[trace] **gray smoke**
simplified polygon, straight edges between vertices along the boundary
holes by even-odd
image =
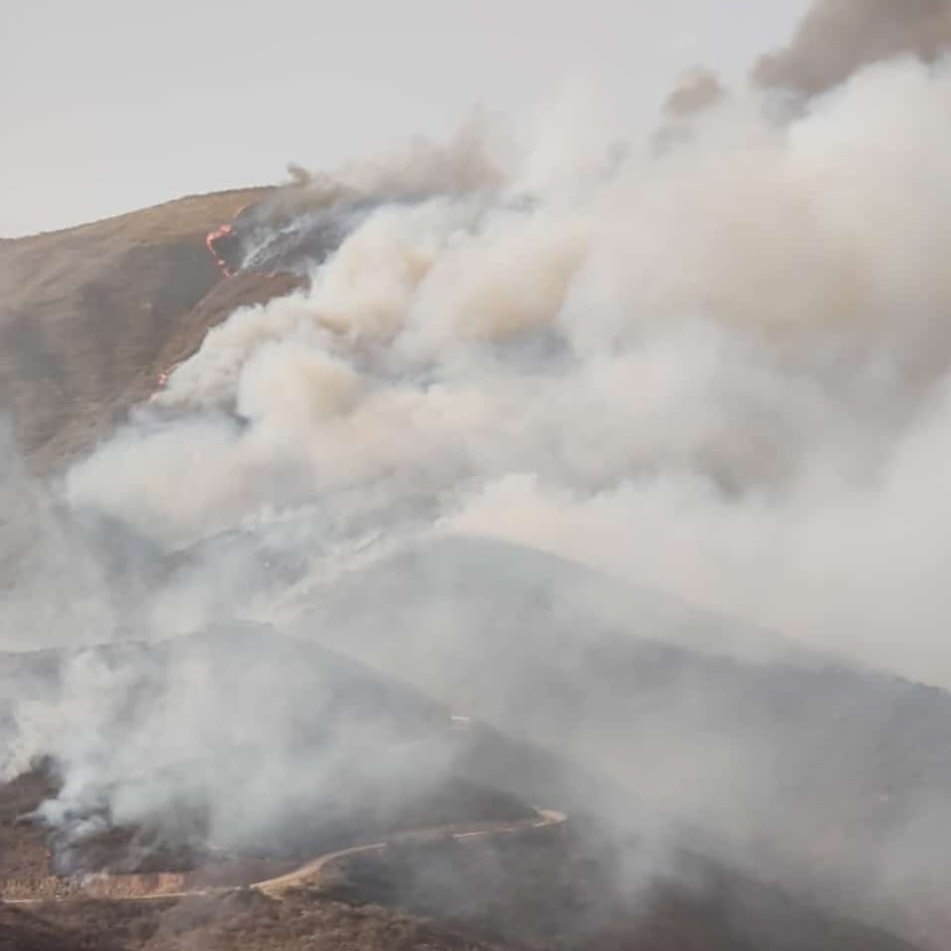
[[[704,69],[696,69],[684,75],[665,101],[663,109],[668,116],[677,117],[686,117],[695,115],[711,107],[725,95],[725,90],[716,74]]]
[[[783,88],[807,96],[819,94],[841,83],[858,70],[870,64],[903,55],[913,56],[930,63],[935,61],[951,46],[951,5],[945,0],[816,0],[788,46],[763,57],[753,71],[754,82],[762,86]]]

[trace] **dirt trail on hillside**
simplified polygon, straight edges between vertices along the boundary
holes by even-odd
[[[250,886],[272,897],[279,897],[286,889],[305,884],[319,883],[321,876],[336,861],[360,854],[380,851],[390,845],[420,842],[447,836],[458,841],[507,834],[557,825],[566,821],[567,817],[564,813],[552,810],[537,809],[537,817],[509,822],[496,821],[476,824],[471,823],[425,828],[394,835],[385,841],[355,846],[321,855],[289,873],[267,880],[254,883]]]
[[[558,825],[566,821],[567,816],[559,811],[538,809],[535,816],[510,822],[500,821],[472,822],[422,828],[394,834],[385,840],[353,846],[319,855],[288,872],[245,885],[197,885],[195,873],[147,873],[90,876],[80,881],[50,876],[39,880],[0,884],[0,902],[15,905],[30,905],[84,899],[102,899],[116,901],[144,901],[227,894],[247,887],[278,900],[288,889],[304,885],[319,886],[322,878],[334,863],[355,855],[379,851],[390,845],[425,842],[448,837],[458,841],[510,834]]]

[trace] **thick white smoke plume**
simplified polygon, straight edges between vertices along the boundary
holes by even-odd
[[[935,683],[951,684],[951,654],[944,629],[950,602],[940,574],[948,555],[947,494],[951,282],[945,262],[951,205],[944,158],[951,149],[951,77],[946,66],[899,60],[866,68],[787,125],[767,119],[756,96],[722,100],[694,121],[691,138],[658,156],[633,149],[596,167],[569,154],[543,188],[514,172],[504,187],[379,206],[314,274],[311,288],[263,307],[242,310],[210,333],[200,351],[174,373],[159,404],[185,418],[126,431],[69,475],[71,504],[108,513],[172,549],[233,527],[283,518],[318,525],[308,549],[396,533],[473,532],[540,546],[868,662]],[[531,150],[520,168],[538,168]]]

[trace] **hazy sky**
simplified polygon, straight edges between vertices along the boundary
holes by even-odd
[[[807,0],[431,0],[365,0],[245,2],[241,0],[163,0],[149,4],[127,0],[9,0],[0,37],[0,118],[2,122],[0,235],[15,235],[70,225],[190,193],[280,180],[289,161],[320,169],[402,143],[417,133],[440,138],[454,129],[467,108],[477,103],[527,122],[567,84],[584,78],[603,89],[610,107],[634,128],[642,127],[679,71],[702,62],[737,76],[758,53],[785,40]]]

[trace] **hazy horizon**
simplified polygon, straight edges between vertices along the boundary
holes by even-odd
[[[8,14],[11,26],[0,40],[0,119],[8,133],[0,160],[5,193],[0,204],[0,236],[13,237],[72,226],[186,195],[282,181],[288,162],[321,170],[403,145],[415,137],[446,139],[475,105],[505,117],[515,127],[530,125],[568,88],[586,85],[620,127],[635,134],[649,130],[661,102],[680,73],[707,64],[729,80],[741,76],[761,51],[784,44],[806,7],[805,0],[786,0],[769,6],[750,0],[714,5],[688,0],[652,6],[611,0],[553,6],[526,0],[514,8],[497,2],[441,5],[431,0],[410,0],[397,8],[367,0],[346,4],[303,5],[286,0],[269,5],[206,3],[198,9],[180,0],[142,8],[100,0],[79,7],[56,0],[51,4],[19,5]]]

